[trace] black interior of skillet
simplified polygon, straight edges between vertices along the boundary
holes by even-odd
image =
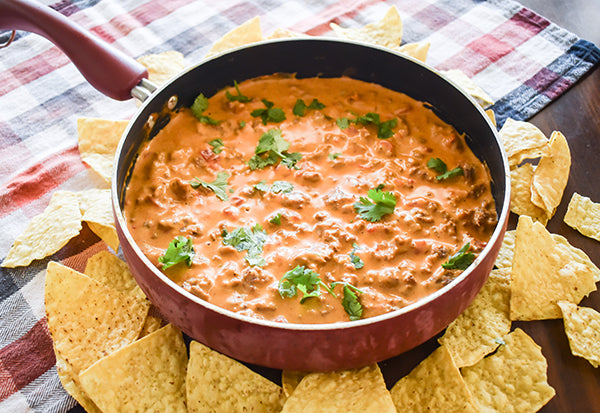
[[[465,133],[467,142],[475,154],[488,165],[492,176],[492,191],[496,202],[497,214],[501,214],[506,184],[500,146],[484,115],[480,114],[470,100],[439,75],[420,64],[381,49],[333,39],[299,38],[252,45],[206,61],[184,73],[153,95],[150,102],[146,103],[133,124],[124,144],[124,148],[127,152],[119,158],[117,182],[122,206],[128,170],[134,161],[140,144],[145,138],[143,128],[149,114],[160,112],[171,95],[178,95],[179,105],[190,106],[200,92],[209,97],[224,87],[232,86],[234,80],[239,82],[254,77],[276,73],[296,73],[297,77],[338,77],[344,75],[361,80],[376,83],[428,103],[441,119],[455,127],[459,133]]]

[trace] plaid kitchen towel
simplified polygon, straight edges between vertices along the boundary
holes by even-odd
[[[344,27],[359,27],[379,20],[392,4],[397,6],[404,22],[403,42],[427,41],[431,43],[427,63],[440,70],[462,69],[497,102],[493,107],[501,124],[507,117],[526,120],[559,96],[600,60],[600,49],[513,1],[441,0],[297,0],[293,1],[249,0],[196,1],[190,0],[63,0],[45,3],[133,57],[170,50],[184,53],[188,66],[201,61],[213,42],[226,32],[250,18],[259,15],[264,33],[268,35],[276,28],[285,28],[313,35],[332,35],[329,25],[333,21]],[[103,96],[88,85],[67,58],[50,43],[37,35],[19,32],[11,45],[0,50],[0,244],[0,258],[5,256],[15,238],[23,231],[30,219],[46,207],[53,192],[58,189],[79,190],[96,187],[106,188],[107,184],[81,162],[77,148],[76,118],[86,116],[125,120],[135,114],[136,106],[132,101],[118,102]],[[75,407],[77,403],[64,392],[57,376],[51,342],[45,320],[43,297],[45,268],[50,258],[82,271],[88,257],[107,247],[85,226],[81,234],[53,256],[24,268],[0,269],[0,412],[64,412]],[[0,33],[0,45],[8,40],[10,32]]]

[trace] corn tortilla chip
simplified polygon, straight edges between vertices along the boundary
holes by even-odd
[[[494,112],[492,109],[488,109],[484,112],[488,115],[492,122],[494,126],[497,126],[496,117]]]
[[[469,77],[465,73],[458,69],[451,69],[453,70],[441,71],[442,74],[451,80],[455,83],[475,99],[480,106],[486,107],[494,103],[491,97]]]
[[[108,251],[101,251],[88,259],[84,272],[89,277],[113,289],[142,299],[146,298],[134,279],[127,263]]]
[[[593,272],[589,267],[574,260],[560,248],[556,245],[550,234],[540,223],[534,222],[527,216],[520,216],[517,227],[511,277],[510,320],[531,320],[560,318],[562,314],[556,302],[563,300],[579,303],[583,297],[596,289]]]
[[[525,333],[521,329],[516,330],[504,337],[504,344],[500,346],[497,352],[473,366],[463,368],[462,372],[465,380],[471,391],[485,412],[517,413],[537,411],[543,406],[554,396],[555,390],[547,383],[547,363],[538,345]]]
[[[589,198],[581,195],[577,193],[573,193],[572,197],[569,203],[567,211],[564,217],[564,222],[584,235],[594,239],[600,241],[600,204],[594,202]]]
[[[535,168],[532,164],[526,163],[512,170],[511,171],[511,212],[520,215],[526,215],[537,221],[541,222],[545,226],[549,217],[546,210],[536,205],[532,202],[532,191],[531,187],[535,171]]]
[[[587,359],[597,369],[600,365],[600,313],[592,308],[584,307],[580,307],[572,303],[562,301],[557,304],[560,306],[563,316],[565,329],[569,342],[572,354]]]
[[[71,365],[54,349],[56,360],[56,366],[58,375],[62,385],[69,395],[70,395],[84,408],[87,413],[101,413],[100,409],[95,404],[87,395],[75,381],[75,376]]]
[[[50,262],[47,268],[45,290],[45,305],[48,325],[56,350],[64,360],[72,366],[74,377],[101,358],[134,341],[140,333],[149,308],[149,304],[105,286],[83,274],[55,262]]]
[[[566,139],[562,133],[555,131],[551,136],[548,151],[542,155],[534,174],[532,181],[532,202],[536,205],[546,210],[551,218],[560,203],[568,180],[571,163],[571,157],[569,147]]]
[[[148,315],[142,328],[139,335],[138,339],[146,336],[160,329],[163,325],[163,321],[161,318],[149,315]]]
[[[542,155],[548,143],[546,136],[535,126],[528,122],[515,120],[508,118],[499,132],[509,163],[512,167],[518,165],[526,159],[537,159]]]
[[[263,37],[260,22],[260,18],[257,16],[228,32],[220,39],[213,44],[206,57],[209,57],[243,45],[261,41]]]
[[[510,291],[509,282],[510,268],[505,268],[501,270],[493,270],[484,286],[469,307],[455,320],[448,327],[445,333],[438,341],[448,349],[458,368],[475,364],[497,348],[500,343],[499,339],[510,331],[511,323],[509,316],[509,305]]]
[[[183,54],[175,51],[168,51],[158,54],[152,54],[143,56],[137,59],[138,62],[145,66],[148,70],[149,75],[148,79],[159,86],[165,83],[184,69],[184,59]]]
[[[514,255],[514,248],[516,232],[515,230],[511,230],[505,232],[504,238],[497,258],[495,262],[495,266],[500,269],[507,268],[511,268]]]
[[[82,388],[103,412],[186,412],[185,395],[185,378],[188,359],[185,345],[181,332],[175,327],[169,324],[157,331],[101,359],[79,375]]]
[[[399,380],[390,391],[395,405],[398,412],[412,412],[416,413],[427,412],[480,412],[479,408],[476,402],[463,379],[458,368],[455,364],[450,353],[446,347],[442,345],[437,349],[406,376]]]
[[[115,151],[118,145],[120,139],[128,125],[128,121],[122,120],[110,120],[94,118],[78,118],[77,125],[79,144],[79,150],[82,160],[101,176],[106,182],[110,182],[113,169]]]
[[[57,191],[52,196],[49,204],[41,214],[34,217],[23,232],[16,238],[1,266],[12,268],[19,266],[26,266],[35,260],[44,258],[56,252],[66,245],[68,241],[78,235],[81,229],[81,214],[79,207],[77,195],[66,191]]]
[[[311,37],[307,35],[306,34],[293,31],[288,29],[280,28],[276,28],[272,33],[271,35],[266,38],[267,39],[293,38],[304,37]]]
[[[303,378],[310,373],[306,372],[298,371],[293,371],[283,370],[282,373],[282,386],[284,393],[286,397],[290,397],[290,396]]]
[[[116,252],[119,247],[119,241],[115,226],[112,208],[110,189],[92,189],[83,191],[77,193],[79,201],[79,205],[82,215],[82,220],[87,222],[90,229],[97,235],[110,247]]]
[[[584,265],[587,266],[592,273],[594,282],[600,282],[600,270],[591,260],[586,253],[579,249],[571,245],[566,238],[558,234],[551,234],[556,246],[560,249],[565,253],[570,256],[572,260]]]
[[[403,26],[400,15],[396,6],[392,6],[386,13],[384,17],[378,22],[368,24],[361,28],[343,28],[332,22],[330,26],[336,34],[340,37],[352,40],[360,41],[390,48],[394,48],[399,46],[401,42],[403,30]]]
[[[381,372],[377,363],[363,368],[325,373],[312,373],[303,378],[285,404],[282,413],[343,412],[365,413],[372,412],[383,413],[387,412],[392,413],[396,412],[390,393],[387,389]]]
[[[285,398],[282,388],[259,374],[254,372],[242,364],[226,356],[216,352],[200,343],[192,341],[190,347],[190,357],[186,380],[187,403],[188,411],[193,412],[221,411],[228,412],[268,412],[281,411]]]
[[[394,50],[411,57],[415,58],[421,62],[425,62],[427,57],[428,51],[430,47],[430,42],[417,42],[415,43],[408,43],[404,45],[394,48]]]

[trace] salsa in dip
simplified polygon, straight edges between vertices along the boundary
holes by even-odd
[[[400,309],[442,288],[465,270],[489,240],[497,221],[489,173],[453,127],[443,122],[423,103],[378,85],[349,78],[300,78],[280,74],[251,79],[222,90],[208,99],[201,94],[190,108],[181,108],[171,115],[170,122],[143,147],[134,166],[125,197],[124,214],[133,237],[150,260],[181,287],[204,300],[230,311],[262,319],[295,323],[328,323],[361,319]]]

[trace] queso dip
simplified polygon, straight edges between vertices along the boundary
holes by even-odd
[[[204,300],[230,311],[262,319],[295,323],[330,323],[371,317],[396,310],[429,295],[455,279],[484,248],[496,224],[495,205],[491,194],[489,173],[453,127],[443,122],[423,103],[377,85],[344,77],[299,79],[286,75],[272,75],[236,83],[208,99],[201,95],[191,108],[182,108],[173,113],[168,124],[144,146],[135,163],[125,198],[125,216],[133,237],[150,260],[181,287]]]

